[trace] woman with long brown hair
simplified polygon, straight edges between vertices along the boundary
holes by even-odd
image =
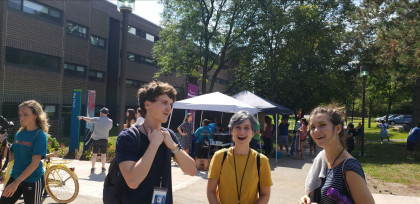
[[[349,153],[346,150],[344,141],[345,135],[343,118],[345,117],[342,111],[338,108],[334,106],[328,107],[317,107],[311,112],[309,126],[310,124],[310,134],[313,139],[320,147],[324,148],[315,159],[306,179],[306,183],[305,187],[307,194],[298,201],[301,204],[307,204],[313,202],[322,204],[327,203],[339,203],[339,201],[333,199],[327,195],[334,189],[349,199],[356,204],[362,203],[367,204],[374,203],[373,198],[367,186],[363,169],[360,163]]]
[[[44,174],[43,163],[40,161],[46,157],[47,149],[47,134],[49,129],[49,125],[47,121],[47,116],[39,103],[34,100],[30,100],[24,102],[19,105],[19,118],[21,127],[16,134],[12,145],[10,149],[9,157],[9,161],[15,160],[12,168],[10,180],[8,181],[0,199],[0,203],[14,203],[23,195],[25,203],[41,203],[41,195],[45,185],[43,176]]]
[[[124,128],[127,128],[132,127],[130,126],[136,123],[136,118],[134,109],[127,109],[126,114],[126,121],[124,125]]]

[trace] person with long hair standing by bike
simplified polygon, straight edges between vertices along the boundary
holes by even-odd
[[[14,160],[14,165],[11,172],[9,181],[8,181],[0,199],[0,203],[3,204],[15,203],[21,196],[23,193],[24,203],[33,204],[41,203],[41,197],[45,185],[43,176],[44,172],[42,161],[40,160],[46,158],[47,148],[47,134],[49,129],[49,125],[47,121],[47,116],[42,107],[37,101],[33,100],[23,102],[19,106],[19,118],[21,127],[16,134],[9,153],[9,161]]]

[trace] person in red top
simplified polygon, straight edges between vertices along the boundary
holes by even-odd
[[[308,123],[306,119],[304,118],[302,118],[301,121],[302,126],[300,127],[298,131],[299,131],[299,146],[298,155],[298,159],[303,160],[303,150],[304,152],[303,145],[304,141],[306,140],[307,128]]]

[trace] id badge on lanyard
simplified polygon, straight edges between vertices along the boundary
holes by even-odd
[[[162,176],[160,179],[160,187],[154,187],[153,195],[152,200],[152,204],[164,204],[166,200],[166,197],[168,189],[166,188],[162,188]]]

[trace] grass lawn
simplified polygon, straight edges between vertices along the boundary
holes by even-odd
[[[413,185],[420,186],[420,161],[419,152],[417,152],[416,160],[408,160],[406,157],[406,141],[399,141],[397,142],[392,142],[392,144],[385,143],[382,145],[378,142],[370,142],[365,145],[365,157],[356,157],[359,153],[360,149],[359,147],[353,152],[353,156],[357,158],[361,163],[365,172],[370,175],[378,179],[388,182],[399,183],[407,185]]]

